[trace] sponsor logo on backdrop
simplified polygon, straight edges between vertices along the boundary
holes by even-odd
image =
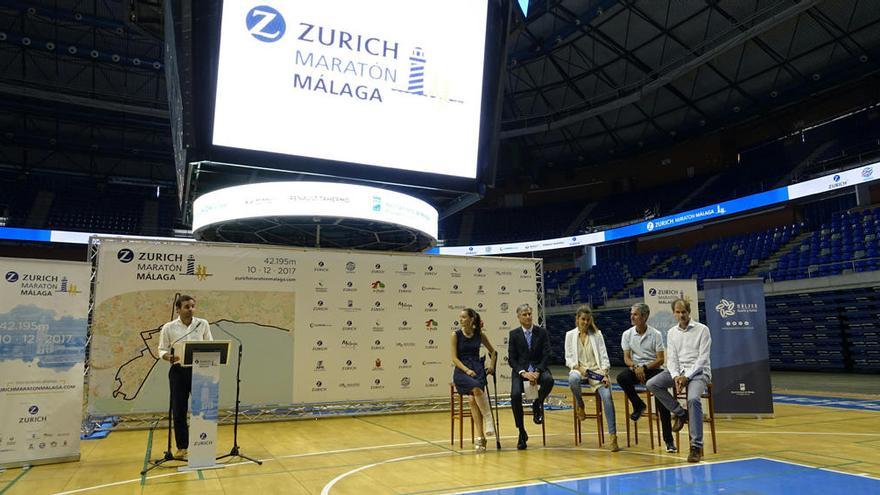
[[[374,390],[380,389],[384,389],[385,387],[381,383],[381,379],[376,377],[373,381],[373,383],[370,388]]]
[[[360,382],[342,382],[339,384],[339,388],[345,389],[358,388],[361,386]]]
[[[501,313],[508,313],[509,311],[509,304],[506,302],[504,302],[499,305],[499,309]]]
[[[135,276],[137,280],[155,281],[159,280],[166,281],[173,281],[180,277],[193,277],[197,280],[202,281],[213,275],[209,271],[207,266],[198,262],[194,254],[185,255],[178,253],[144,252],[135,252],[125,247],[117,252],[117,260],[123,263],[136,262],[136,269]]]
[[[399,289],[398,290],[399,293],[411,293],[412,291],[409,287],[407,283],[402,283]]]
[[[382,321],[376,321],[372,327],[372,331],[375,332],[384,332],[384,327],[381,322]]]
[[[374,371],[383,371],[382,362],[381,358],[376,358],[374,362],[373,372]]]
[[[411,381],[409,377],[402,377],[400,381],[400,385],[402,389],[406,389],[410,387],[411,383]]]
[[[755,395],[755,390],[749,388],[746,383],[742,382],[738,384],[738,389],[730,391],[731,395],[742,397],[746,397],[748,396]]]
[[[384,269],[382,269],[382,265],[379,263],[375,263],[371,271],[372,274],[381,274],[385,273]]]
[[[322,280],[318,280],[315,287],[313,292],[320,293],[325,293],[329,290],[328,289],[324,281]]]
[[[440,361],[422,361],[422,365],[424,366],[431,365],[441,365],[444,363]]]
[[[512,276],[512,272],[508,270],[496,270],[495,272],[496,276]]]
[[[487,277],[486,276],[482,267],[477,267],[475,270],[474,277],[483,278]]]
[[[355,273],[356,271],[356,266],[355,262],[351,261],[348,261],[345,266],[345,268],[346,272],[351,273]]]
[[[412,368],[412,366],[409,362],[407,358],[403,358],[400,363],[398,367],[398,369],[408,369]]]
[[[434,339],[428,339],[425,346],[425,349],[437,349],[438,346],[436,344]]]
[[[358,345],[356,341],[345,339],[344,338],[341,342],[341,346],[346,349],[356,349]]]
[[[27,415],[20,416],[18,422],[19,424],[40,423],[44,423],[48,421],[48,417],[44,415],[39,415],[40,410],[37,405],[30,405],[27,410]]]
[[[415,272],[411,270],[408,263],[403,263],[400,270],[399,270],[395,272],[399,275],[406,276],[410,276],[415,275]]]
[[[758,310],[758,303],[745,304],[722,298],[715,309],[724,320],[725,327],[736,328],[742,328],[744,327],[751,328],[753,321],[749,318],[756,318]],[[737,317],[737,319],[731,320],[732,317]]]
[[[318,360],[316,363],[316,365],[314,371],[326,371],[323,360]]]
[[[385,288],[386,288],[385,283],[380,280],[376,280],[370,284],[370,286],[373,291],[377,293],[383,293]]]
[[[327,389],[321,380],[315,382],[315,384],[312,388],[312,392],[325,392]]]
[[[535,291],[535,289],[527,288],[528,289],[519,288],[518,291],[518,293],[534,293]]]
[[[284,18],[280,12],[269,6],[265,5],[261,5],[253,8],[249,11],[246,17],[246,26],[249,33],[256,39],[262,42],[268,43],[272,43],[281,39],[285,33],[286,29],[286,24]]]
[[[313,346],[313,351],[326,351],[327,347],[324,341],[322,340],[317,340]]]
[[[434,307],[434,302],[428,302],[426,305],[425,311],[428,312],[436,312],[439,310],[438,309]]]
[[[398,325],[398,330],[403,331],[407,331],[412,330],[412,328],[407,320],[403,320],[399,326]]]
[[[371,350],[383,350],[386,348],[385,347],[379,339],[375,339],[371,347]]]
[[[11,284],[17,284],[20,296],[26,296],[46,297],[63,294],[74,295],[81,293],[77,285],[71,282],[66,275],[38,273],[21,273],[14,271],[10,271],[5,274],[5,280]]]
[[[332,325],[327,323],[316,323],[312,322],[308,324],[310,328],[315,328],[332,327]]]
[[[415,347],[415,343],[413,342],[402,342],[398,341],[395,345],[400,348],[411,348]]]
[[[342,371],[350,371],[357,370],[357,367],[351,359],[345,361],[345,364],[341,367]]]
[[[461,292],[460,287],[458,284],[453,284],[449,292],[449,294],[462,294],[462,290]]]
[[[462,275],[458,268],[456,267],[452,267],[452,269],[450,275],[451,278],[460,278]]]
[[[381,301],[375,301],[372,306],[371,309],[372,312],[384,312],[386,308],[382,307]]]
[[[437,330],[439,325],[438,321],[433,319],[429,319],[425,321],[425,326],[426,330]]]
[[[861,171],[861,176],[865,179],[870,179],[873,175],[873,168],[870,166],[866,166],[868,167],[864,167]]]
[[[353,299],[347,299],[344,307],[338,308],[342,311],[349,312],[357,312],[362,311],[360,307],[355,305]]]
[[[437,387],[438,385],[437,380],[432,376],[431,376],[427,378],[425,386],[426,388],[430,388]]]
[[[318,261],[314,269],[315,272],[327,272],[329,271],[324,261]]]
[[[484,286],[482,285],[478,285],[476,292],[477,295],[485,294]]]
[[[529,271],[528,269],[524,269],[523,268],[522,273],[520,276],[521,279],[527,279],[531,278],[530,275]]]
[[[485,306],[483,302],[478,302],[477,305],[477,310],[482,310],[484,307]]]
[[[399,301],[397,304],[398,309],[407,310],[411,310],[414,306],[410,303]]]
[[[313,307],[313,311],[327,311],[328,309],[325,305],[324,301],[322,300],[317,300],[314,306]]]
[[[424,273],[425,276],[437,276],[437,272],[435,272],[433,265],[429,265]]]
[[[421,291],[425,292],[434,291],[439,291],[440,289],[439,287],[431,286],[421,286]]]
[[[194,447],[195,446],[208,446],[214,444],[213,440],[212,440],[208,438],[208,434],[205,432],[201,432],[199,435],[199,440],[193,442]]]
[[[358,327],[354,325],[352,320],[347,320],[343,326],[342,325],[342,330],[345,331],[356,331]]]
[[[506,286],[507,285],[500,285],[497,294],[500,295],[509,295],[509,292]]]
[[[344,288],[343,287],[343,292],[356,292],[357,288],[355,287],[353,282],[349,280],[350,281],[347,281]]]

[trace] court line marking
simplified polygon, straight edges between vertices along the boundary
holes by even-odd
[[[763,459],[804,467],[832,472],[845,475],[860,477],[869,479],[877,481],[880,481],[880,479],[877,478],[865,473],[853,473],[825,467],[821,467],[813,466],[796,462],[771,458],[763,458]]]
[[[443,452],[406,456],[378,462],[356,468],[338,476],[326,484],[322,490],[320,495],[328,495],[330,490],[337,482],[352,474],[380,465],[432,456],[449,455],[453,455],[455,452],[448,451]]]

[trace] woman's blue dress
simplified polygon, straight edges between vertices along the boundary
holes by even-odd
[[[487,384],[484,361],[480,356],[481,337],[476,333],[471,338],[467,338],[460,329],[455,331],[457,355],[460,361],[467,367],[476,372],[476,377],[472,377],[468,375],[456,366],[453,375],[453,381],[459,394],[470,394],[473,388],[485,388]]]

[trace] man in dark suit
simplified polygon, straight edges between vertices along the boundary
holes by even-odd
[[[528,381],[534,386],[539,386],[538,397],[532,402],[533,419],[536,424],[541,424],[543,420],[543,402],[552,390],[554,383],[552,375],[547,367],[551,355],[548,331],[533,324],[532,308],[527,304],[522,304],[517,307],[516,313],[521,326],[510,331],[508,342],[508,361],[513,370],[511,384],[511,404],[516,425],[519,430],[519,438],[517,446],[519,450],[526,449],[528,436],[524,427],[522,397],[524,390],[524,382]]]

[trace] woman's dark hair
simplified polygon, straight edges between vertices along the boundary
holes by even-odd
[[[468,315],[472,320],[472,324],[474,332],[474,335],[479,335],[482,331],[482,321],[480,315],[474,309],[470,308],[465,308],[464,311],[468,313]]]

